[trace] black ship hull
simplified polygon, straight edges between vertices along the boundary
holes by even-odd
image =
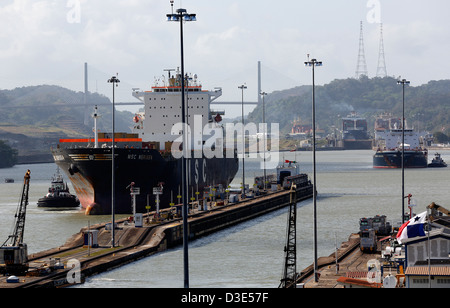
[[[80,206],[80,202],[79,201],[75,196],[70,196],[72,197],[46,197],[39,199],[37,205],[38,207],[53,208],[75,208]]]
[[[115,214],[128,214],[132,213],[131,199],[129,185],[134,182],[134,188],[140,188],[140,194],[136,196],[136,212],[143,213],[147,211],[146,206],[150,204],[152,211],[156,207],[155,196],[152,189],[159,186],[162,182],[163,188],[163,193],[160,197],[160,208],[168,207],[171,202],[178,203],[180,193],[182,185],[182,160],[173,158],[171,154],[166,154],[150,149],[136,149],[116,148],[115,153]],[[95,215],[106,215],[111,213],[112,187],[112,180],[111,171],[112,159],[111,148],[85,148],[65,149],[61,148],[52,150],[55,162],[69,178],[75,190],[82,207],[86,209],[86,214]],[[231,182],[239,169],[239,162],[237,156],[230,158],[193,158],[188,160],[189,191],[200,192],[207,186],[221,184],[226,188]]]
[[[377,151],[373,158],[373,167],[380,169],[391,169],[402,168],[402,151]],[[428,164],[428,158],[427,151],[423,151],[419,150],[417,151],[405,150],[405,154],[404,165],[405,168],[427,168]]]
[[[342,147],[346,150],[365,150],[372,149],[372,140],[343,140],[343,142]]]
[[[366,130],[346,130],[348,131],[344,131],[342,141],[342,147],[346,150],[359,150],[372,149],[372,141],[369,137]]]
[[[428,168],[446,168],[447,166],[447,164],[443,163],[430,163],[428,166]]]

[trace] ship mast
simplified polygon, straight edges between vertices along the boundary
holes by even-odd
[[[98,113],[98,109],[97,105],[95,105],[94,112],[92,116],[94,119],[94,134],[95,144],[94,148],[98,148],[98,134],[97,123],[97,119],[101,116]]]

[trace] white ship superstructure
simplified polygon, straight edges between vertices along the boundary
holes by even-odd
[[[385,145],[385,149],[390,150],[398,149],[402,147],[402,139],[403,129],[393,129],[380,132],[377,133],[379,140],[384,140]],[[420,148],[420,137],[418,132],[416,132],[412,129],[405,129],[404,131],[405,145],[405,149],[416,149]]]
[[[181,95],[182,91],[181,84],[181,76],[178,71],[175,76],[171,76],[169,71],[168,81],[164,78],[157,80],[151,91],[145,91],[135,90],[132,95],[144,103],[145,109],[143,113],[136,114],[134,132],[138,133],[143,142],[149,143],[149,147],[162,151],[170,151],[173,143],[182,136],[182,110]],[[219,122],[217,116],[218,113],[210,110],[210,103],[222,95],[222,88],[217,88],[212,91],[206,91],[202,90],[202,86],[195,75],[186,79],[185,85],[185,93],[186,115],[187,121],[192,133],[198,134],[191,137],[199,143],[203,143],[205,139],[203,135],[203,129],[208,123]],[[194,149],[198,146],[202,147],[202,144],[194,144]],[[180,128],[174,132],[173,128]]]

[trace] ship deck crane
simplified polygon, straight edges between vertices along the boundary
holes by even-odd
[[[24,177],[24,181],[21,194],[21,198],[15,216],[15,221],[13,234],[9,236],[0,248],[0,273],[15,275],[22,275],[28,271],[28,257],[27,246],[24,242],[23,244],[26,215],[26,211],[28,204],[28,200],[30,177],[31,172],[28,169]]]
[[[296,249],[297,251],[296,243],[296,219],[297,215],[296,188],[295,184],[292,184],[290,192],[290,200],[288,220],[286,245],[284,249],[285,255],[285,263],[283,275],[279,288],[296,288],[296,280],[297,276],[296,267]]]

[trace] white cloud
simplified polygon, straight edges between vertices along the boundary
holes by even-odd
[[[237,46],[242,40],[242,36],[246,35],[246,31],[237,26],[234,26],[222,32],[216,33],[207,33],[199,36],[196,41],[195,48],[197,54],[205,56],[209,56],[214,55],[217,50],[222,50],[227,52],[233,52],[233,46]]]
[[[179,67],[179,28],[176,23],[167,22],[165,16],[170,10],[170,1],[152,0],[121,0],[112,2],[103,0],[80,0],[80,22],[68,22],[68,15],[73,8],[67,6],[69,0],[3,0],[0,5],[0,89],[32,84],[55,83],[76,88],[82,87],[82,68],[85,61],[100,75],[91,77],[98,79],[99,89],[109,75],[118,71],[122,76],[125,99],[130,100],[129,89],[134,86],[148,89],[155,75],[161,75],[165,68]],[[279,4],[267,0],[253,1],[221,0],[176,0],[175,9],[181,5],[198,15],[198,22],[185,24],[185,59],[189,70],[197,74],[209,88],[220,86],[224,87],[224,98],[239,99],[237,84],[245,82],[253,88],[256,83],[256,63],[261,60],[263,65],[272,69],[271,75],[284,75],[290,81],[285,87],[310,83],[310,73],[302,66],[307,53],[323,61],[324,65],[317,77],[323,83],[339,78],[353,77],[356,66],[360,20],[364,20],[368,11],[365,0],[322,0],[318,3],[305,3],[298,1],[285,1]],[[439,65],[430,66],[425,63],[431,58],[442,62],[449,50],[450,22],[446,16],[448,1],[434,0],[434,10],[423,10],[427,6],[418,0],[409,1],[399,0],[395,2],[381,1],[382,17],[385,27],[386,60],[389,74],[402,74],[420,82],[436,79],[448,78],[449,65],[444,61]],[[378,55],[378,24],[365,24],[367,64],[370,76],[375,74]],[[264,84],[283,89],[284,85],[263,75]],[[249,89],[249,93],[257,93],[254,89]]]

